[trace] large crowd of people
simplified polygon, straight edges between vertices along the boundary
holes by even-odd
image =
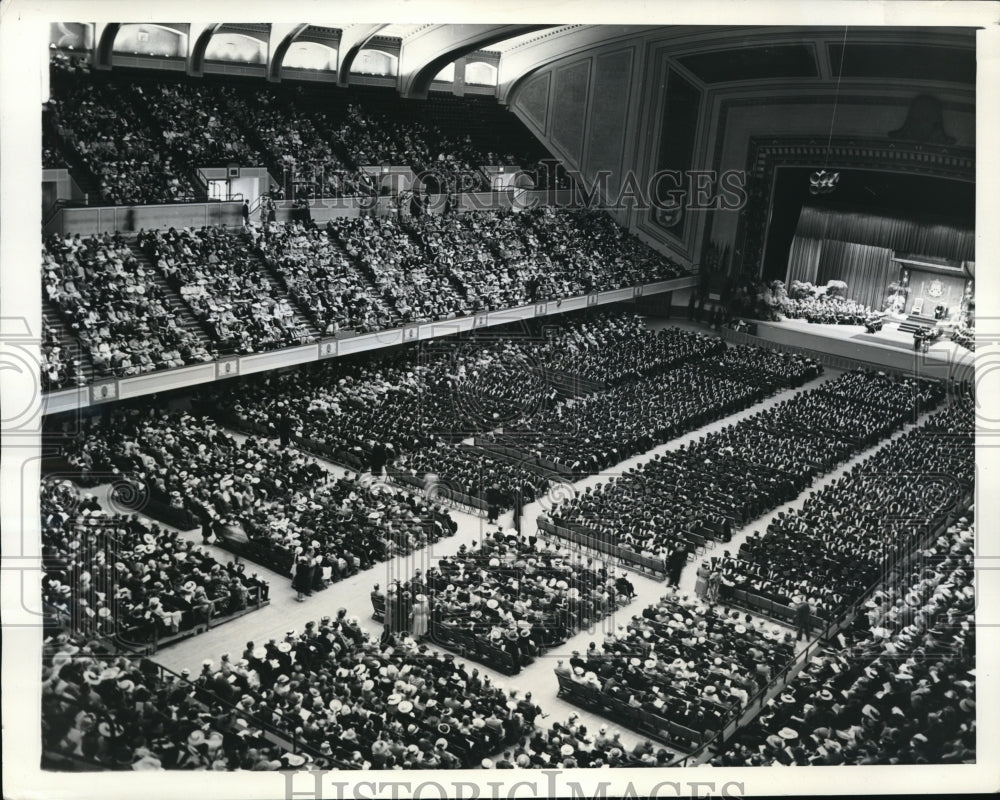
[[[900,431],[946,399],[943,382],[858,369],[830,379],[583,489],[551,492],[821,376],[816,360],[671,328],[651,332],[635,314],[595,309],[463,334],[209,385],[182,399],[107,405],[60,441],[70,480],[51,474],[40,485],[43,608],[46,630],[41,672],[43,765],[128,770],[468,769],[668,766],[675,756],[647,740],[630,751],[607,725],[590,732],[575,714],[546,728],[531,691],[510,689],[466,661],[513,675],[601,620],[604,634],[554,666],[561,683],[667,722],[671,747],[689,753],[742,715],[794,658],[797,632],[747,613],[757,599],[790,610],[799,636],[812,640],[812,621],[842,623],[752,723],[710,755],[713,766],[968,763],[976,761],[974,529],[975,404],[966,387],[915,429]],[[453,97],[397,109],[375,90],[319,91],[300,86],[95,74],[79,60],[55,52],[42,141],[42,164],[70,168],[95,203],[130,205],[205,200],[205,167],[265,166],[297,205],[289,223],[266,198],[256,225],[246,204],[243,227],[141,229],[133,242],[119,233],[51,235],[42,248],[42,388],[83,386],[85,371],[118,378],[341,337],[545,303],[681,277],[689,270],[635,238],[603,212],[555,207],[460,212],[458,193],[490,190],[486,165],[536,166],[542,148],[493,101]],[[298,601],[382,563],[399,575],[371,591],[382,637],[371,637],[345,608],[176,674],[132,653],[150,652],[268,603],[272,587],[254,563],[286,576]],[[608,619],[638,594],[613,563],[521,530],[522,507],[548,494],[541,520],[664,566],[667,594],[617,626]],[[875,325],[877,314],[861,303],[775,283],[738,293],[729,308],[829,324]],[[734,547],[702,562],[707,585],[687,596],[677,587],[692,551],[708,537],[723,540],[876,444],[880,449]],[[387,194],[372,165],[410,166],[421,182],[394,200],[393,212],[310,222],[309,199]],[[452,555],[430,554],[459,527],[446,502],[462,497],[486,511],[488,528]],[[954,330],[954,342],[974,350],[974,328]],[[552,168],[541,185],[566,185],[566,172]],[[499,513],[511,507],[515,528],[496,528]],[[430,194],[447,196],[444,213],[431,213]],[[105,502],[85,490],[113,481]],[[235,555],[228,563],[211,555],[211,543]],[[483,118],[459,134],[461,113]]]
[[[821,366],[810,360],[750,347],[728,348],[718,339],[676,328],[651,333],[626,314],[597,313],[569,319],[535,337],[442,342],[415,361],[405,353],[387,357],[366,367],[335,365],[249,381],[240,393],[225,398],[210,390],[205,403],[223,421],[263,435],[279,436],[282,424],[302,446],[350,466],[380,472],[397,461],[399,470],[421,479],[429,473],[444,486],[505,508],[537,498],[549,484],[543,468],[581,475],[596,472],[716,418],[760,401],[779,385],[797,385],[818,375]],[[566,402],[541,378],[552,354],[557,365],[588,364],[591,374],[614,384],[611,389]],[[513,449],[512,458],[503,459],[444,443],[471,433],[483,434],[481,445]],[[649,358],[640,357],[637,342],[649,343]],[[578,354],[572,361],[558,359],[567,348]]]
[[[962,764],[975,762],[976,750],[974,528],[969,511],[920,553],[920,558],[895,581],[887,582],[869,598],[851,626],[831,649],[810,661],[779,697],[768,702],[756,721],[742,730],[712,762],[714,766]]]
[[[205,406],[235,427],[277,437],[285,427],[289,438],[340,463],[380,471],[399,454],[430,446],[441,438],[450,439],[489,429],[552,400],[551,393],[536,376],[519,369],[526,361],[525,351],[516,341],[495,341],[482,346],[436,342],[427,350],[409,350],[381,355],[364,363],[321,364],[311,370],[277,375],[271,374],[244,383],[239,396],[223,395],[210,388],[206,390]]]
[[[433,475],[433,487],[443,500],[454,498],[456,493],[478,499],[487,504],[488,521],[493,522],[501,509],[516,508],[534,501],[548,490],[551,484],[551,478],[528,464],[499,458],[479,449],[457,447],[443,442],[434,446],[403,454],[396,460],[393,471],[422,481]]]
[[[746,618],[740,612],[713,606],[670,588],[665,596],[628,621],[617,633],[608,633],[600,644],[595,642],[584,655],[577,654],[555,671],[582,686],[682,726],[700,737],[721,730],[729,717],[742,709],[785,667],[794,653],[789,634],[776,626]],[[675,746],[692,747],[698,740],[681,741],[675,738]]]
[[[555,524],[574,527],[644,555],[668,557],[676,550],[689,547],[684,533],[697,530],[707,519],[738,527],[799,494],[813,479],[912,420],[917,409],[927,409],[944,396],[944,387],[937,381],[892,378],[881,373],[857,371],[807,391],[680,448],[653,457],[650,461],[560,504],[548,515]]]
[[[578,328],[560,340],[558,348],[552,348],[547,352],[544,365],[547,370],[609,386],[618,385],[670,369],[686,362],[725,352],[725,347],[719,339],[675,328],[663,328],[657,331],[648,330],[641,319],[635,316],[602,314],[591,320],[583,320]]]
[[[364,271],[359,260],[351,256],[339,241],[324,231],[297,223],[275,223],[267,224],[266,235],[259,238],[256,244],[261,257],[281,275],[291,297],[299,307],[307,310],[319,330],[329,337],[345,331],[365,333],[399,326],[403,317]]]
[[[125,83],[96,82],[76,71],[64,72],[59,61],[53,62],[54,74],[53,95],[48,104],[53,124],[65,133],[63,137],[76,152],[97,181],[102,201],[115,205],[171,202],[196,199],[195,188],[187,171],[192,165],[177,161],[166,141],[157,138],[147,119],[132,102],[132,91]]]
[[[261,265],[250,252],[242,233],[222,227],[204,226],[199,229],[140,230],[135,240],[138,245],[212,335],[213,344],[217,351],[244,354],[314,341],[315,337],[304,324],[287,298],[277,297]]]
[[[260,136],[260,128],[242,128],[231,123],[230,106],[236,95],[235,90],[228,86],[180,85],[161,83],[150,86],[135,83],[124,88],[131,93],[130,100],[156,123],[162,137],[165,149],[178,162],[197,168],[216,167],[234,163],[246,166],[255,166],[263,163],[259,151],[251,142],[248,131],[257,130]],[[258,125],[262,125],[262,118],[258,118]]]
[[[409,234],[400,221],[392,217],[363,217],[357,218],[337,217],[327,223],[327,233],[336,239],[352,259],[356,260],[370,277],[381,297],[396,310],[403,322],[422,322],[466,316],[475,310],[461,284],[446,266],[433,260],[422,246]]]
[[[786,317],[806,320],[811,323],[847,325],[863,325],[868,318],[872,316],[872,309],[868,306],[843,297],[822,295],[818,297],[784,298],[781,303],[780,310]]]
[[[88,636],[59,631],[46,638],[43,651],[41,691],[43,762],[61,770],[96,769],[127,771],[192,770],[226,771],[291,769],[302,763],[297,756],[265,737],[259,722],[252,726],[250,716],[237,714],[219,702],[203,673],[196,685],[186,673],[162,675],[144,659],[125,655]],[[237,683],[230,680],[233,668],[242,668],[241,661],[226,661],[206,677],[230,688]]]
[[[238,397],[208,389],[205,404],[237,427],[277,435],[283,418],[293,438],[342,462],[380,469],[396,455],[429,446],[441,438],[448,439],[494,429],[555,404],[556,394],[540,375],[548,360],[565,346],[596,348],[625,346],[632,338],[656,338],[660,350],[689,358],[724,346],[715,339],[678,331],[651,336],[626,314],[604,312],[562,318],[543,329],[535,323],[502,337],[473,335],[432,341],[422,346],[367,359],[364,363],[341,361],[279,375],[270,374],[244,382]],[[375,449],[383,451],[371,461]]]
[[[620,599],[630,599],[635,591],[628,579],[602,564],[530,537],[518,535],[513,529],[500,529],[486,535],[479,547],[462,545],[456,555],[442,558],[434,567],[404,583],[393,583],[385,595],[385,623],[387,635],[406,630],[415,635],[427,635],[446,646],[465,635],[508,656],[514,672],[548,649],[566,640],[570,635],[616,610]],[[414,613],[417,602],[427,603],[422,629],[417,629]]]
[[[434,650],[403,633],[382,642],[373,641],[343,609],[260,644],[250,641],[244,651],[204,660],[199,672],[163,673],[146,661],[104,650],[98,641],[59,632],[46,640],[42,671],[43,748],[48,758],[116,770],[296,771],[301,770],[525,769],[591,767],[666,767],[671,753],[647,740],[630,749],[606,725],[590,732],[575,713],[544,728],[545,714],[528,690],[509,689],[448,653]],[[274,741],[299,743],[294,753]]]
[[[734,413],[763,400],[767,393],[765,387],[715,375],[697,363],[577,400],[571,405],[559,405],[505,427],[502,433],[484,435],[484,439],[517,449],[535,458],[550,460],[576,476],[596,473],[716,419]]]
[[[506,212],[480,212],[466,224],[467,243],[478,256],[468,264],[456,263],[438,238],[422,238],[446,223],[428,222],[416,230],[392,218],[335,218],[321,231],[301,223],[265,223],[261,232],[253,225],[242,231],[221,226],[140,230],[134,243],[199,322],[201,328],[178,325],[169,297],[120,234],[51,236],[42,252],[44,293],[66,321],[70,334],[81,338],[99,373],[123,377],[210,360],[227,353],[247,354],[315,341],[317,334],[378,331],[408,323],[443,320],[543,299],[556,299],[584,291],[613,288],[640,278],[621,265],[623,256],[631,251],[630,238],[612,235],[563,240],[561,252],[567,263],[542,272],[528,255],[510,255],[510,240],[495,233],[506,228],[532,232],[542,217]],[[635,324],[622,322],[581,329],[563,351],[551,347],[545,367],[605,382],[621,381],[671,365],[671,360],[685,357],[666,334],[637,336]],[[597,254],[599,263],[580,273],[570,271],[573,246]],[[581,212],[558,211],[553,225],[582,225]],[[662,261],[660,277],[677,276],[681,271]],[[580,230],[602,230],[596,216]],[[629,351],[611,357],[617,346],[627,346]],[[615,368],[597,362],[614,358]]]
[[[482,166],[536,168],[541,150],[525,129],[514,146],[518,153],[496,151],[495,141],[476,142],[470,132],[460,134],[405,113],[397,120],[360,97],[345,104],[319,102],[301,88],[264,87],[252,93],[221,81],[149,80],[126,82],[102,75],[100,79],[59,54],[52,61],[52,99],[48,102],[54,123],[66,132],[65,138],[99,181],[103,202],[115,204],[152,203],[194,198],[199,191],[192,177],[198,169],[236,163],[246,166],[267,166],[284,188],[298,197],[337,197],[375,193],[375,182],[359,168],[386,163],[411,168],[428,191],[448,193],[490,190],[489,179]],[[565,175],[549,175],[550,170],[539,170],[538,185],[566,185]],[[56,142],[50,143],[46,164],[62,166]],[[484,111],[483,103],[475,103],[476,114]],[[492,114],[506,114],[498,107]]]
[[[47,611],[59,624],[80,634],[137,646],[213,623],[214,619],[246,610],[249,604],[268,599],[268,584],[244,565],[231,562],[223,565],[174,531],[149,522],[137,514],[107,513],[93,495],[83,493],[70,481],[45,480],[41,488],[42,558],[46,569],[41,593]]]
[[[724,417],[761,401],[781,383],[798,383],[819,373],[820,365],[805,359],[795,360],[758,348],[728,348],[718,339],[673,328],[660,337],[674,352],[663,361],[676,364],[683,358],[694,362],[660,374],[654,374],[566,404],[543,410],[505,427],[503,432],[484,437],[562,466],[575,475],[592,474],[644,452],[718,418]]]
[[[148,410],[117,413],[116,418],[82,434],[66,448],[71,463],[89,473],[116,470],[158,500],[180,511],[201,525],[206,542],[213,539],[275,569],[296,575],[296,590],[305,595],[399,554],[407,554],[455,533],[456,522],[436,504],[383,484],[369,485],[353,477],[336,478],[310,458],[277,442],[252,437],[237,439],[209,419],[187,413]]]
[[[53,234],[42,249],[42,282],[45,299],[54,306],[67,326],[70,335],[79,340],[99,373],[125,377],[177,366],[211,360],[212,356],[197,335],[179,325],[164,294],[146,272],[122,236],[106,234],[85,237]]]
[[[753,534],[735,554],[716,559],[713,565],[722,574],[721,597],[726,598],[736,588],[788,605],[803,598],[828,618],[858,597],[882,575],[885,565],[904,552],[948,504],[958,501],[971,485],[974,460],[973,401],[966,395],[930,418],[927,423],[893,441],[814,496],[809,496],[799,512],[779,514],[764,534]]]

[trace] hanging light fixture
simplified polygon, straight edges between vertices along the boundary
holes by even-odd
[[[845,26],[844,35],[841,49],[834,103],[828,135],[828,139],[823,168],[810,174],[809,179],[809,190],[811,195],[824,195],[831,194],[837,187],[840,177],[840,172],[828,170],[832,141],[832,137],[839,101],[839,95],[844,61],[846,57],[846,43],[848,26]]]

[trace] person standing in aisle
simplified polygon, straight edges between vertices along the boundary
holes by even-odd
[[[429,607],[427,597],[422,594],[417,594],[410,615],[410,632],[415,641],[419,642],[428,634],[429,620]]]
[[[812,609],[809,603],[803,595],[798,595],[792,600],[795,604],[794,609],[794,622],[796,630],[796,642],[803,638],[808,641],[811,631],[811,625]]]
[[[292,586],[297,592],[296,600],[301,603],[304,599],[304,595],[312,595],[312,581],[313,559],[310,551],[304,551],[297,556]]]

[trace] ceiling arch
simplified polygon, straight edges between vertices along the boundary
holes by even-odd
[[[271,34],[271,49],[267,69],[268,80],[275,81],[280,80],[281,67],[289,48],[296,38],[300,35],[309,27],[309,23],[299,23],[290,26],[276,24],[272,25]],[[276,38],[279,39],[278,44],[274,44]]]
[[[98,69],[110,69],[114,42],[121,26],[121,23],[109,23],[104,25],[98,36],[97,41],[94,60],[94,66]]]
[[[337,75],[337,85],[347,87],[352,66],[358,54],[367,42],[381,30],[389,26],[386,24],[356,24],[342,27],[340,54]]]
[[[553,27],[549,25],[432,25],[403,40],[400,57],[399,91],[402,96],[409,98],[425,98],[435,76],[448,64],[470,53],[487,48],[500,42]]]
[[[194,36],[194,29],[189,38],[189,52],[187,64],[187,74],[200,76],[203,72],[205,53],[213,35],[221,28],[224,23],[211,23],[204,26],[198,35]]]
[[[395,87],[404,98],[425,98],[435,77],[450,65],[476,51],[488,51],[498,68],[495,96],[500,103],[509,105],[520,84],[555,61],[631,39],[666,52],[679,70],[710,92],[741,92],[756,84],[779,88],[794,84],[804,90],[836,81],[842,71],[845,83],[920,83],[930,87],[974,87],[975,53],[971,29],[942,29],[909,27],[853,28],[844,47],[844,28],[831,26],[553,25],[399,24],[385,23],[316,26],[306,22],[253,25],[234,24],[234,29],[259,28],[253,35],[265,42],[266,77],[272,81],[280,80],[283,62],[293,41],[302,38],[335,44],[339,62],[326,79],[345,87],[356,79],[350,74],[360,52],[367,47],[386,48],[399,58]],[[188,75],[202,76],[206,51],[215,33],[230,28],[222,23],[190,23],[186,64]],[[92,62],[96,70],[112,69],[114,44],[122,23],[94,23]],[[902,69],[917,69],[919,74],[901,74]]]

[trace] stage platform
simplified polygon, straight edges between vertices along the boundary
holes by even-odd
[[[914,351],[912,334],[899,329],[899,321],[887,321],[881,331],[869,335],[863,326],[808,323],[797,318],[775,322],[747,320],[748,324],[757,324],[757,336],[727,330],[722,331],[723,337],[730,341],[776,346],[784,350],[800,350],[817,358],[829,366],[850,367],[849,361],[856,361],[866,365],[938,378],[954,377],[957,381],[972,377],[974,353],[954,343],[945,334],[930,346],[926,353]]]

